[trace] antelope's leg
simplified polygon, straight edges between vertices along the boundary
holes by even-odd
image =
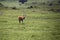
[[[23,19],[22,22],[23,24]]]
[[[20,24],[21,21],[20,18],[19,20],[18,18]]]

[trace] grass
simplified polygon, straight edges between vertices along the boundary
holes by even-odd
[[[60,40],[59,36],[60,38],[60,36],[59,32],[60,34],[59,30],[60,32],[59,28],[60,30],[60,13],[58,13],[47,11],[43,11],[40,9],[27,9],[23,8],[25,9],[19,8],[19,10],[17,10],[9,9],[11,10],[7,9],[1,9],[0,11],[4,12],[2,13],[4,14],[0,15],[0,40]],[[23,24],[18,22],[18,16],[23,15],[23,14],[26,15],[26,19],[25,19]],[[15,5],[14,3],[13,7]],[[11,2],[10,5],[11,7]]]

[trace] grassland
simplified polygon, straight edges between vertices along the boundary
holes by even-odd
[[[22,9],[18,10],[14,10],[10,9],[11,10],[7,9],[8,10],[0,10],[4,12],[2,13],[4,14],[0,15],[0,40],[59,40],[60,38],[57,37],[60,37],[59,33],[58,35],[59,31],[60,23],[60,18],[59,20],[60,16],[60,13],[49,12],[47,11],[43,11],[39,9],[24,9],[24,12],[22,12],[23,10]],[[25,18],[23,25],[22,23],[18,23],[18,16],[23,15],[23,14],[26,15],[26,20]],[[27,13],[27,11],[28,11],[28,12]],[[35,12],[34,13],[34,11],[35,11]],[[57,30],[57,28],[58,28],[58,29]]]
[[[7,9],[1,9],[0,12],[2,12],[4,13],[0,15],[0,40],[60,40],[59,36],[60,38],[60,31],[59,33],[60,29],[60,13],[57,13],[49,11],[44,11],[40,9],[36,9],[34,8],[30,9],[22,8],[17,9],[19,10]],[[18,16],[23,15],[23,14],[26,15],[26,19],[25,19],[23,24],[18,22]],[[10,6],[11,6],[11,5],[10,4]]]

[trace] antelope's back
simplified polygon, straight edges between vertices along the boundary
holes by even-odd
[[[26,17],[22,16],[17,17],[22,20],[25,19],[25,18]]]

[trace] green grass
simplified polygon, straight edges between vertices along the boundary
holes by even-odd
[[[4,9],[0,10],[4,13],[1,15],[0,16],[0,40],[59,40],[60,38],[57,37],[60,37],[60,33],[58,36],[60,25],[60,13],[56,13],[47,11],[43,11],[39,9],[24,9],[24,13],[23,10],[23,9],[18,10],[14,10],[10,9],[11,10],[8,9],[4,10],[6,9],[2,10]],[[18,16],[23,15],[23,14],[26,15],[26,19],[25,19],[23,24],[18,22]],[[36,12],[33,12],[34,11]],[[56,35],[56,33],[57,33],[57,34]]]

